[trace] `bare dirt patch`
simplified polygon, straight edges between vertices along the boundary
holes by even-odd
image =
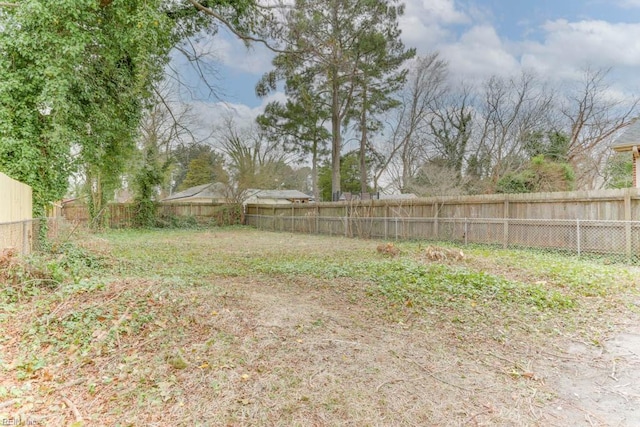
[[[378,242],[233,230],[110,235],[84,243],[124,260],[63,294],[45,293],[20,302],[2,305],[0,352],[0,419],[37,421],[43,425],[74,425],[298,426],[497,426],[638,425],[640,330],[634,329],[635,315],[616,300],[593,298],[580,302],[584,310],[595,311],[602,324],[585,331],[586,318],[572,323],[571,316],[583,316],[584,312],[516,311],[499,303],[451,296],[451,301],[428,303],[387,299],[368,277],[340,273],[346,264],[369,258],[397,262],[377,253]],[[301,273],[300,256],[332,274]],[[465,266],[482,263],[476,255],[465,256]],[[412,259],[411,247],[401,251]]]

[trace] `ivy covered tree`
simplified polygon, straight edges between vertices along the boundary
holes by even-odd
[[[43,215],[47,203],[62,197],[67,189],[68,179],[75,166],[81,165],[88,178],[87,187],[91,192],[90,204],[94,211],[99,210],[105,199],[104,190],[114,184],[124,165],[124,159],[134,149],[133,140],[150,84],[161,76],[171,42],[172,24],[163,11],[161,0],[70,0],[53,2],[41,0],[24,0],[13,7],[2,7],[0,18],[0,116],[0,170],[32,186],[34,193],[34,214]]]
[[[524,193],[539,192],[570,191],[574,189],[575,181],[575,176],[574,171],[570,164],[563,162],[554,161],[542,155],[537,155],[530,160],[523,169],[517,172],[511,172],[506,174],[497,182],[496,189],[496,193]]]
[[[254,0],[235,0],[224,2],[185,0],[19,0],[0,3],[0,145],[0,170],[32,187],[34,196],[34,215],[44,215],[47,204],[61,198],[67,190],[70,175],[77,170],[83,174],[91,212],[95,216],[101,211],[112,190],[120,184],[128,157],[134,152],[138,127],[154,83],[162,79],[169,52],[173,48],[188,55],[193,53],[184,48],[188,38],[205,34],[214,35],[222,25],[247,42],[262,41],[272,32],[273,13],[270,9],[260,8]]]
[[[633,156],[628,152],[615,152],[607,160],[604,173],[605,183],[606,188],[617,189],[633,187]]]

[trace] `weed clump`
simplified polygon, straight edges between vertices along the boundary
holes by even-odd
[[[463,251],[455,249],[449,249],[441,247],[435,246],[428,246],[425,250],[425,254],[426,258],[432,261],[462,261],[465,257]]]
[[[83,278],[90,276],[93,271],[102,267],[102,261],[96,256],[77,246],[70,243],[59,244],[48,246],[46,252],[32,254],[26,257],[20,257],[14,249],[6,249],[0,252],[0,301],[15,302],[24,297],[29,297],[39,294],[42,289],[54,289],[66,282],[72,282],[76,283]]]
[[[392,257],[396,257],[400,252],[399,248],[397,247],[392,243],[389,243],[385,244],[381,244],[377,246],[377,252],[383,255],[383,256]]]
[[[0,282],[13,287],[18,286],[22,281],[47,280],[52,278],[50,273],[36,265],[30,263],[25,260],[18,257],[16,251],[11,248],[0,251]]]

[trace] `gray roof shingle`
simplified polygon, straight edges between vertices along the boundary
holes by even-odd
[[[310,196],[297,190],[262,190],[255,196],[258,198],[286,199],[309,199]]]
[[[209,198],[213,199],[224,198],[224,184],[220,183],[210,183],[188,188],[188,189],[174,194],[162,200],[167,201],[177,200],[194,197],[205,198]]]
[[[634,145],[640,145],[640,118],[636,118],[628,127],[622,135],[616,139],[612,146],[615,151],[626,151],[631,150]]]

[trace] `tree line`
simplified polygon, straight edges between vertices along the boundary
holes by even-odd
[[[268,7],[253,0],[210,1],[180,0],[22,0],[0,6],[0,170],[34,188],[34,213],[41,216],[49,203],[63,198],[75,176],[79,193],[86,194],[92,217],[98,217],[115,190],[124,186],[134,189],[141,225],[153,219],[155,201],[162,195],[212,181],[222,182],[231,197],[239,198],[246,188],[295,188],[313,193],[317,200],[337,200],[343,192],[396,191],[428,195],[547,191],[628,185],[630,160],[610,155],[609,142],[637,115],[638,97],[616,94],[611,87],[611,70],[586,68],[576,80],[556,86],[529,71],[512,76],[495,75],[474,86],[453,80],[453,72],[438,52],[422,56],[403,44],[398,23],[405,6],[393,0],[297,0],[292,4]],[[261,42],[274,52],[273,67],[255,86],[259,97],[284,90],[286,102],[270,102],[253,126],[241,126],[228,117],[206,137],[197,136],[191,111],[171,100],[167,72],[171,52],[179,52],[195,63],[202,61],[192,43],[203,37],[215,37],[223,26],[248,44]]]

